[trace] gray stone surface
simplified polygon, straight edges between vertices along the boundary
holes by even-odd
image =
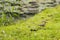
[[[60,0],[32,0],[34,1],[30,0],[32,1],[26,0],[28,1],[24,0],[23,1],[23,3],[27,4],[22,6],[24,8],[21,8],[25,10],[22,11],[26,13],[31,13],[29,12],[34,13],[35,12],[36,13],[40,12],[44,9],[48,7],[53,7],[60,3]],[[25,5],[25,8],[24,7]]]

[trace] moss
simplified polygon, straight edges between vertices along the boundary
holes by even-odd
[[[0,40],[60,40],[60,13],[59,9],[60,11],[60,6],[57,6],[53,8],[48,8],[41,12],[42,13],[37,14],[34,16],[22,22],[18,21],[15,25],[11,25],[2,27],[0,27]],[[40,23],[41,25],[43,21],[44,23],[46,20],[46,23],[44,27],[40,26]],[[32,31],[31,32],[31,30],[32,30]]]

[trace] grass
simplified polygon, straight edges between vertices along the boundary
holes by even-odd
[[[40,13],[39,13],[32,17],[22,22],[18,21],[15,25],[11,25],[2,27],[0,27],[0,40],[60,40],[60,6],[57,6],[53,8],[48,8],[43,11]],[[40,25],[43,24],[44,24],[44,26]],[[45,24],[43,23],[46,22]]]

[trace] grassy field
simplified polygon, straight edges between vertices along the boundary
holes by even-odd
[[[39,13],[32,17],[22,22],[18,21],[16,24],[7,26],[0,27],[0,40],[60,40],[60,6],[57,6],[53,8],[48,8],[43,11],[40,13]]]

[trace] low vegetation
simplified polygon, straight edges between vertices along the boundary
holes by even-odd
[[[34,16],[30,18],[25,20],[21,20],[20,22],[20,20],[15,24],[7,26],[0,27],[0,40],[60,40],[60,24],[59,26],[60,22],[60,5],[58,6],[57,4],[57,6],[52,8],[48,8],[43,11],[42,12],[37,14]]]

